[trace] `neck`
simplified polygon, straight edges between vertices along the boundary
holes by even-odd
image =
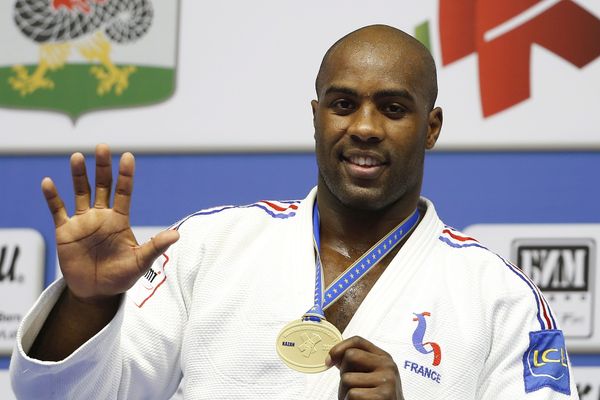
[[[322,190],[323,185],[319,185],[317,196],[320,218],[320,233],[322,246],[324,245],[351,253],[357,252],[361,253],[367,250],[378,240],[411,215],[417,206],[418,196],[412,199],[402,199],[384,208],[375,210],[355,208],[341,203],[328,189]]]

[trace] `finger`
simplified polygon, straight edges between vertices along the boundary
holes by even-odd
[[[135,164],[134,156],[130,153],[124,153],[121,157],[119,165],[119,174],[117,180],[113,209],[117,212],[125,215],[129,214],[133,184],[133,179]]]
[[[95,200],[94,207],[99,208],[109,208],[110,195],[112,183],[112,174],[111,157],[109,147],[105,144],[98,144],[95,152],[96,160],[95,191]]]
[[[378,372],[365,373],[349,372],[340,375],[340,385],[338,389],[338,399],[354,398],[368,393],[370,397],[364,397],[370,399],[380,398],[385,399],[402,399],[402,386],[400,382],[400,376],[390,369],[386,369]],[[373,390],[359,390],[357,389],[375,389]]]
[[[349,389],[354,388],[369,388],[376,387],[382,383],[384,383],[377,373],[351,372],[340,373],[340,392],[346,393]]]
[[[75,198],[75,213],[77,214],[82,213],[89,209],[90,205],[90,188],[86,170],[85,161],[84,156],[80,153],[76,153],[71,156],[70,162]]]
[[[331,366],[340,364],[346,352],[350,349],[356,349],[363,350],[366,352],[384,356],[389,356],[388,353],[379,348],[369,341],[359,336],[354,336],[339,343],[330,350],[328,359],[326,361],[327,365]]]
[[[169,246],[176,242],[179,238],[179,233],[174,230],[167,230],[161,232],[149,241],[140,246],[136,250],[136,255],[138,267],[142,273],[146,271],[155,260],[159,256],[167,250]]]
[[[368,352],[364,350],[355,348],[349,348],[344,353],[342,358],[337,366],[341,373],[350,372],[371,372],[376,370],[386,364],[386,358],[380,355]]]
[[[68,216],[62,200],[58,194],[57,190],[53,182],[50,178],[47,177],[42,180],[41,184],[41,188],[53,218],[56,229],[68,221]]]
[[[340,400],[385,400],[394,398],[388,396],[387,391],[385,393],[381,393],[378,389],[372,388],[351,388],[348,392],[344,394],[340,393],[338,395]]]
[[[366,373],[348,372],[340,374],[340,381],[338,394],[342,399],[347,392],[354,388],[381,388],[381,391],[391,389],[392,393],[400,383],[399,374],[397,375],[395,370],[389,369],[383,369],[385,370],[374,372]]]

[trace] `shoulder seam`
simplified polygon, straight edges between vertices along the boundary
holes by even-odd
[[[537,308],[537,318],[542,330],[556,329],[556,322],[548,303],[539,289],[529,277],[518,267],[498,254],[492,251],[478,242],[475,238],[463,235],[459,232],[449,226],[445,226],[440,235],[439,240],[449,246],[456,249],[461,249],[475,247],[482,249],[499,258],[505,266],[526,284],[531,291],[535,299]]]
[[[235,209],[253,208],[254,207],[260,209],[273,218],[280,219],[287,219],[295,216],[298,205],[301,201],[300,200],[278,201],[271,200],[271,201],[263,200],[255,203],[244,205],[233,205],[223,206],[201,210],[185,217],[170,228],[171,229],[177,230],[186,222],[190,219],[197,216],[217,214],[226,210]]]

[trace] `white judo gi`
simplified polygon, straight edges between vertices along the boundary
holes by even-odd
[[[21,324],[11,364],[11,377],[18,399],[169,399],[180,385],[185,399],[324,399],[337,399],[339,372],[335,367],[321,374],[309,375],[290,370],[278,358],[274,344],[282,326],[302,316],[313,304],[315,267],[312,233],[312,206],[316,193],[314,189],[304,201],[261,202],[247,206],[216,208],[199,212],[178,223],[181,239],[165,253],[127,295],[111,323],[62,362],[42,362],[25,355],[65,285],[60,280],[47,289]],[[430,201],[421,199],[420,208],[426,211],[420,223],[372,288],[343,333],[344,339],[359,334],[392,355],[399,369],[406,400],[439,399],[578,399],[561,334],[547,304],[535,286],[516,268],[475,241],[443,225]]]

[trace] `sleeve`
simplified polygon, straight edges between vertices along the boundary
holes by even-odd
[[[490,350],[480,375],[476,399],[484,400],[513,399],[550,400],[579,399],[568,356],[562,331],[558,328],[550,307],[537,287],[519,270],[512,270],[520,279],[517,290],[496,298],[489,315],[491,327]]]
[[[62,278],[46,289],[20,325],[10,367],[11,384],[17,398],[30,399],[36,398],[53,399],[167,399],[176,391],[182,376],[180,361],[182,338],[187,318],[185,303],[174,266],[169,265],[172,249],[157,259],[151,268],[124,297],[117,314],[108,325],[68,357],[58,362],[41,361],[28,357],[27,353],[52,308],[66,286]],[[145,290],[145,297],[139,294]]]

